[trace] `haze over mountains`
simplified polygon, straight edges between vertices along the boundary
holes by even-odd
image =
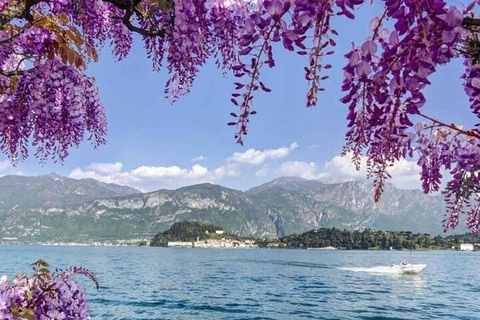
[[[18,237],[18,241],[34,243],[56,241],[68,241],[85,242],[124,239],[150,238],[158,232],[168,229],[175,221],[195,220],[217,225],[236,235],[263,238],[275,238],[294,233],[300,233],[320,227],[334,227],[350,229],[372,228],[382,230],[400,230],[436,234],[443,233],[441,224],[445,211],[442,196],[428,196],[417,190],[400,190],[388,184],[381,201],[374,204],[372,186],[368,181],[326,184],[319,181],[296,178],[280,178],[243,192],[211,184],[200,184],[172,190],[161,190],[145,193],[129,187],[105,183],[92,179],[75,180],[54,174],[36,177],[6,176],[0,178],[0,240]],[[463,227],[456,232],[465,232]]]

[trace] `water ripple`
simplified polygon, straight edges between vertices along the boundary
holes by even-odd
[[[233,320],[359,319],[371,320],[400,319],[451,319],[480,320],[480,311],[476,293],[480,292],[480,274],[476,271],[480,262],[480,254],[465,255],[458,252],[417,252],[339,251],[333,252],[290,250],[185,250],[153,248],[13,247],[0,247],[1,264],[0,273],[11,276],[18,271],[28,271],[28,265],[33,260],[41,258],[58,267],[80,264],[94,271],[100,280],[100,291],[95,291],[92,285],[85,281],[90,299],[93,319],[126,320],[192,320],[196,319]],[[429,266],[418,276],[384,275],[348,271],[348,269],[369,268],[396,263],[404,258],[412,262],[425,263]],[[19,265],[25,265],[25,270],[18,270]]]

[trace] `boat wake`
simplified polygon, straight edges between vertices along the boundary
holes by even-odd
[[[339,270],[349,271],[354,272],[362,272],[380,274],[417,274],[427,266],[424,264],[410,265],[405,266],[398,265],[382,266],[378,266],[366,268],[358,267],[340,267]]]
[[[375,267],[366,268],[358,267],[340,267],[339,270],[356,272],[360,272],[377,273],[397,273],[389,267],[391,266],[377,266]]]

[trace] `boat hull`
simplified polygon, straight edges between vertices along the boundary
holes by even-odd
[[[396,272],[394,273],[411,274],[416,274],[422,271],[427,265],[425,264],[409,264],[404,266],[400,265],[393,265],[390,267],[392,271]]]

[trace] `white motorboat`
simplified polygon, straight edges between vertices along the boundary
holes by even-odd
[[[395,273],[416,274],[423,270],[427,265],[425,264],[412,264],[406,263],[408,264],[392,265],[391,264],[390,268],[393,273]]]

